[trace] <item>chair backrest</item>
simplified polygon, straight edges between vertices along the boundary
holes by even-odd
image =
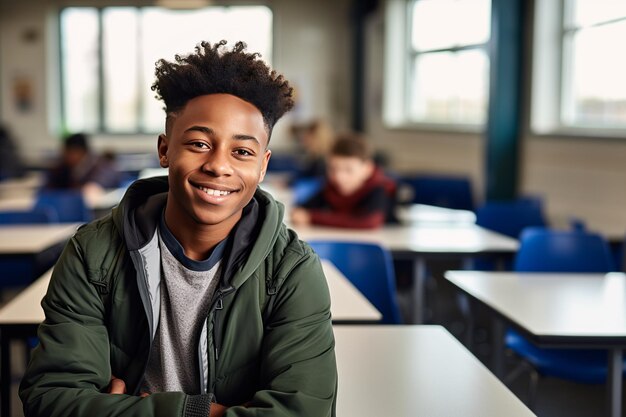
[[[524,228],[534,226],[542,227],[547,225],[542,210],[541,205],[527,200],[516,200],[514,201],[508,201],[488,202],[476,209],[476,223],[478,225],[515,238],[518,238]]]
[[[317,193],[322,187],[324,182],[324,178],[316,177],[305,177],[294,180],[290,187],[293,194],[293,205],[301,205],[305,203]]]
[[[411,177],[404,177],[400,179],[400,184],[405,184],[411,187],[413,192],[413,198],[411,203],[418,204],[424,204],[455,209],[474,210],[474,202],[470,179],[462,177],[452,177],[444,176],[420,175]]]
[[[41,190],[37,196],[35,204],[35,209],[46,208],[50,208],[56,211],[59,222],[87,222],[92,220],[92,213],[80,191],[66,190]]]
[[[382,323],[389,324],[401,324],[402,320],[396,296],[395,274],[391,257],[388,251],[378,245],[369,243],[329,241],[316,240],[308,242],[319,256],[332,262],[353,284],[383,315]]]
[[[41,207],[36,209],[20,211],[0,211],[0,225],[23,224],[41,224],[57,222],[58,220],[55,210]]]
[[[267,172],[274,173],[283,173],[295,175],[299,173],[301,169],[300,159],[293,155],[289,154],[285,154],[273,153],[268,163]]]
[[[614,268],[608,243],[603,237],[597,234],[582,231],[570,230],[564,231],[535,227],[531,227],[523,230],[520,239],[520,247],[515,259],[514,270],[522,272],[566,272],[599,273],[610,272]]]

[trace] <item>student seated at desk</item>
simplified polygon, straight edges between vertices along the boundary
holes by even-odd
[[[90,149],[87,136],[82,133],[76,133],[67,137],[64,142],[62,154],[58,163],[48,171],[45,189],[80,189],[88,193],[95,193],[100,190],[119,186],[121,175],[115,168],[113,157],[105,155],[96,155]]]
[[[294,225],[299,226],[312,224],[336,227],[355,228],[374,228],[381,227],[386,221],[391,222],[395,220],[393,214],[396,185],[394,181],[385,176],[381,168],[376,166],[372,158],[372,154],[369,144],[362,136],[353,133],[338,136],[331,148],[328,158],[326,182],[322,190],[301,206],[294,209],[291,214],[291,220]]]
[[[42,302],[46,318],[39,328],[40,345],[35,349],[19,390],[26,417],[63,416],[219,417],[223,416],[334,417],[337,378],[329,292],[320,261],[310,247],[284,226],[282,206],[258,187],[266,172],[271,153],[268,147],[274,123],[293,106],[292,90],[287,81],[239,43],[227,51],[224,41],[214,44],[202,42],[191,55],[176,55],[175,61],[158,60],[153,90],[165,103],[165,132],[159,135],[157,148],[161,167],[168,169],[170,175],[136,180],[111,214],[78,229],[55,266],[47,293]]]

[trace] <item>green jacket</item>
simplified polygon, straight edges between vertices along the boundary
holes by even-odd
[[[159,315],[160,257],[156,225],[166,199],[167,179],[163,177],[137,181],[131,186],[119,206],[109,215],[80,228],[67,245],[55,267],[48,291],[42,303],[46,318],[37,332],[40,340],[20,386],[25,416],[164,416],[206,417],[210,398],[229,407],[226,416],[334,416],[337,382],[328,288],[317,255],[282,223],[283,207],[261,189],[255,193],[257,220],[251,223],[246,212],[232,232],[227,266],[214,297],[205,325],[208,347],[199,359],[208,373],[208,387],[204,377],[199,375],[206,393],[191,396],[181,392],[155,393],[145,398],[137,396],[144,374]],[[112,375],[125,380],[128,395],[111,395],[106,392]]]

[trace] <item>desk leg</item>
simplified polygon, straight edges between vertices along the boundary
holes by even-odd
[[[493,317],[493,322],[492,329],[493,333],[492,346],[493,352],[492,361],[493,359],[492,368],[493,372],[501,381],[504,377],[504,338],[505,328],[503,320],[497,317]]]
[[[0,360],[1,372],[0,376],[1,380],[1,386],[0,395],[1,399],[0,416],[5,417],[9,417],[11,409],[11,389],[12,381],[10,355],[10,336],[5,330],[0,336],[1,340],[0,347]]]
[[[412,310],[413,316],[413,322],[416,324],[421,324],[424,322],[425,302],[425,287],[427,271],[426,262],[422,257],[418,257],[413,260],[413,295],[412,300],[413,306]]]
[[[621,417],[622,389],[622,370],[623,352],[621,348],[614,348],[609,350],[607,390],[608,396],[608,407],[609,411],[608,415],[611,417]]]

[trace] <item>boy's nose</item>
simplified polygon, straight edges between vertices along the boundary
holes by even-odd
[[[224,152],[215,151],[208,154],[206,159],[202,167],[204,172],[210,173],[216,176],[228,175],[232,173],[232,168],[227,154],[226,156]]]

